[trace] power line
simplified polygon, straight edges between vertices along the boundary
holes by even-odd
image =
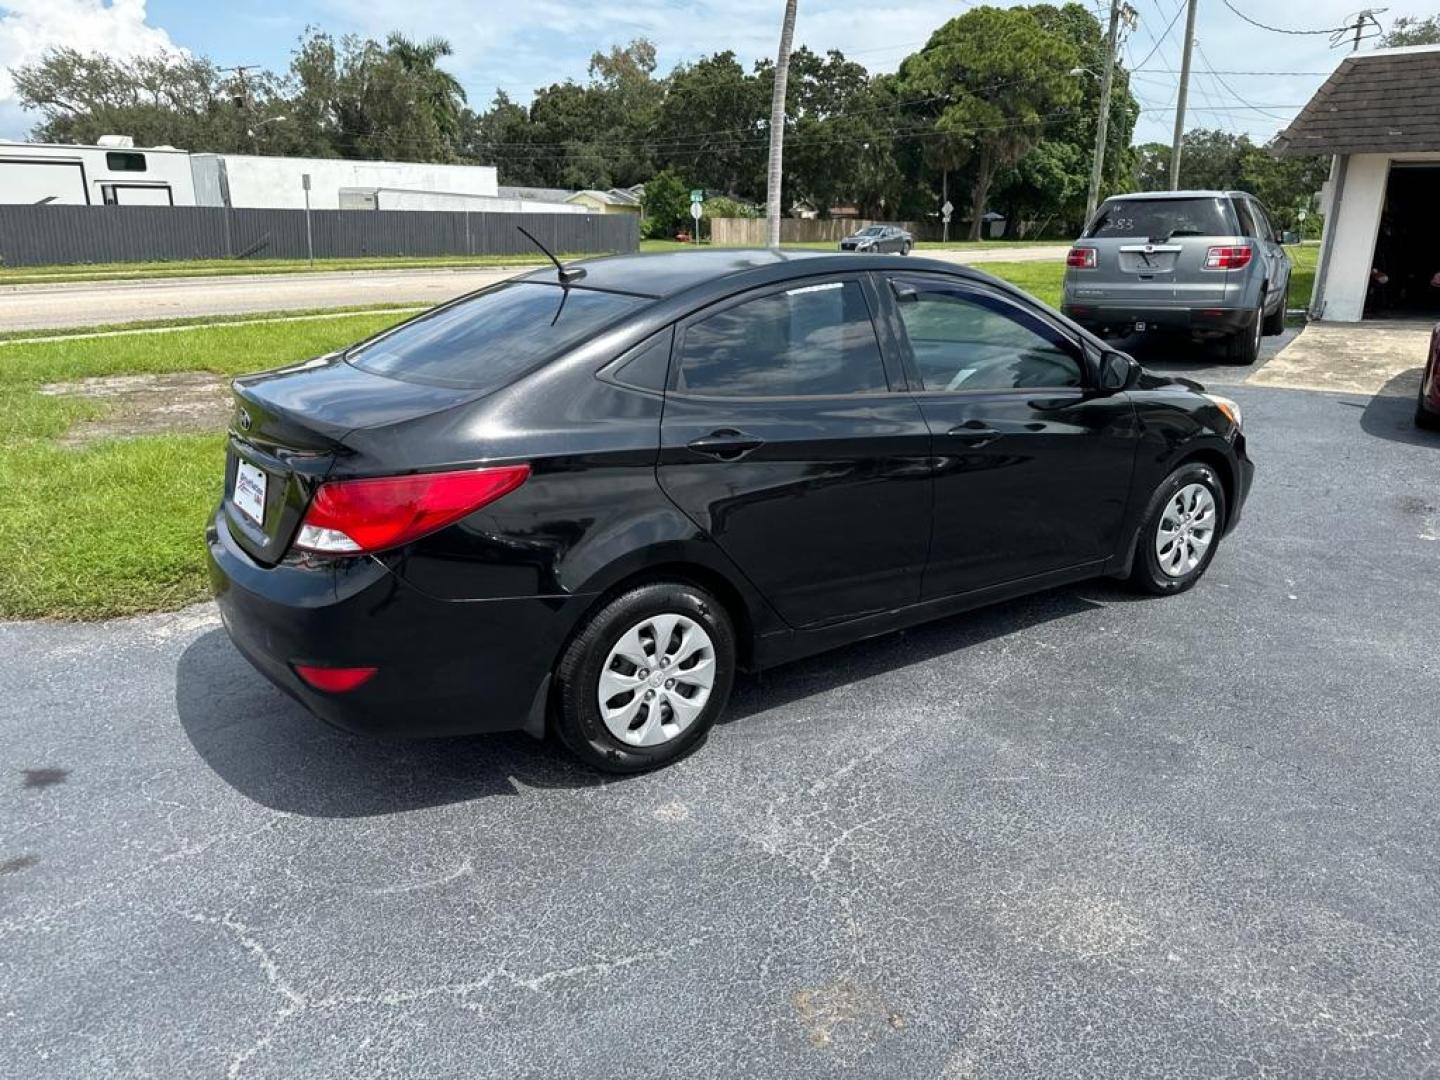
[[[1175,12],[1159,38],[1151,38],[1156,44],[1140,63],[1134,66],[1131,71],[1140,71],[1160,49],[1162,43],[1167,39],[1180,15],[1185,10],[1186,4],[1185,0],[1180,0]]]
[[[1322,29],[1293,29],[1271,26],[1254,19],[1237,9],[1230,0],[1223,0],[1227,8],[1234,14],[1246,22],[1261,29],[1277,33],[1296,36],[1322,36],[1347,31],[1352,28],[1348,25],[1339,28],[1334,27]]]

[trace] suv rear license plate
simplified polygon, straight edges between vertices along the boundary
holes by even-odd
[[[247,517],[254,521],[256,525],[263,526],[268,476],[264,471],[245,462],[237,462],[237,469],[232,497],[233,504]]]

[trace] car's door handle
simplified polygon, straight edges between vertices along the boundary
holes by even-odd
[[[950,429],[947,433],[948,437],[970,447],[981,447],[1001,437],[1002,432],[989,427],[978,421],[968,421]]]
[[[723,428],[689,442],[687,446],[691,451],[725,461],[737,461],[764,445],[764,440],[735,429]]]

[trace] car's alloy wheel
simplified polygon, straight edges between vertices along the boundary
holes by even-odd
[[[701,714],[710,696],[715,677],[715,649],[710,637],[699,623],[683,614],[668,613],[643,619],[623,633],[611,649],[598,676],[597,701],[607,730],[619,741],[636,746],[654,746],[677,737]]]
[[[635,773],[667,764],[700,744],[725,706],[735,670],[736,642],[728,611],[710,593],[684,581],[660,581],[639,585],[609,600],[590,616],[565,648],[556,667],[552,715],[555,733],[572,752],[590,765],[610,772]]]
[[[1215,499],[1203,483],[1189,483],[1165,503],[1153,541],[1159,567],[1169,578],[1182,578],[1199,566],[1214,539],[1218,518]]]
[[[1195,462],[1180,466],[1159,485],[1149,501],[1137,541],[1130,577],[1132,584],[1143,591],[1161,595],[1184,591],[1195,584],[1213,561],[1226,520],[1227,507],[1223,488],[1215,471],[1208,465]]]

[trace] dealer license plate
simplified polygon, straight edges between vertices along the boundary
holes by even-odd
[[[264,471],[245,462],[237,462],[237,469],[232,499],[233,505],[257,525],[263,527],[268,477]]]

